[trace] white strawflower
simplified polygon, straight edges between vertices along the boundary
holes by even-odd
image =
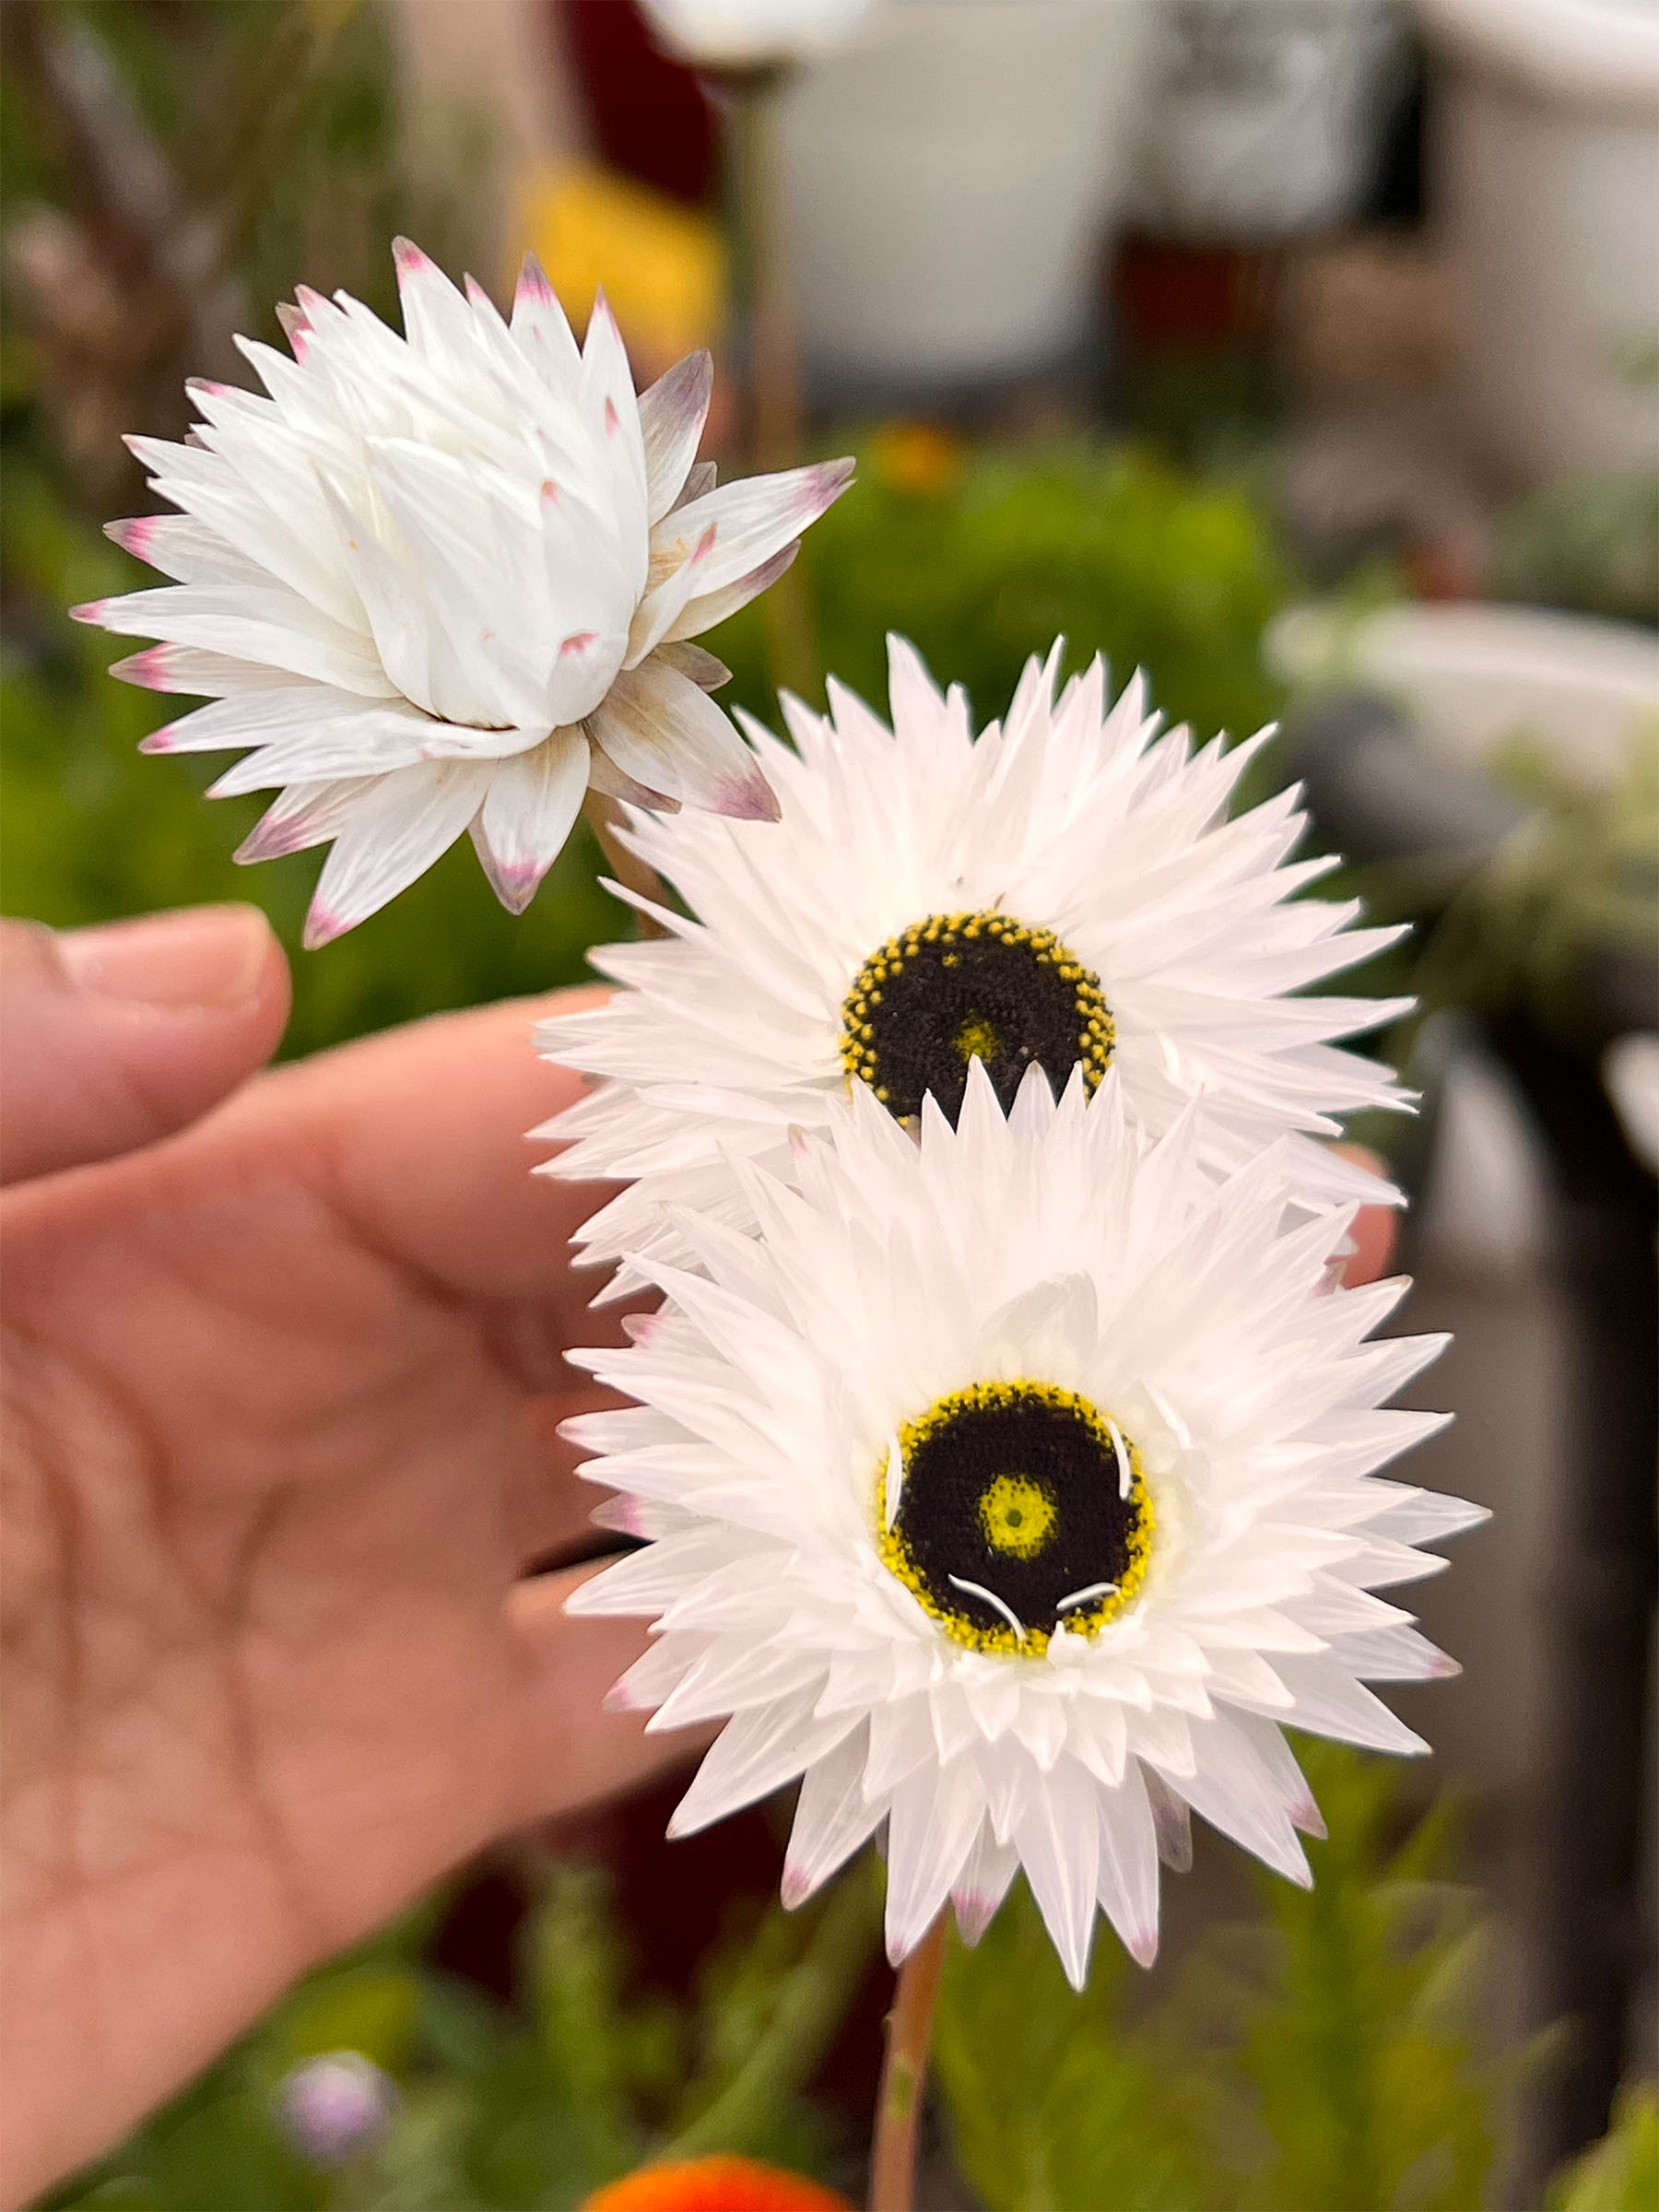
[[[1158,1853],[1183,1861],[1189,1806],[1292,1880],[1311,1878],[1294,1830],[1322,1831],[1281,1724],[1398,1753],[1427,1748],[1362,1684],[1456,1671],[1374,1587],[1405,1583],[1444,1564],[1412,1548],[1483,1519],[1479,1508],[1376,1478],[1373,1470],[1441,1424],[1437,1415],[1378,1407],[1441,1347],[1428,1336],[1365,1342],[1406,1287],[1326,1288],[1344,1217],[1329,1211],[1286,1229],[1282,1147],[1218,1185],[1201,1167],[1198,1110],[1142,1154],[1114,1074],[1091,1100],[1079,1070],[1058,1102],[1033,1070],[1006,1123],[989,1078],[974,1065],[956,1129],[930,1101],[914,1143],[862,1088],[800,1151],[797,1191],[753,1166],[739,1170],[762,1232],[755,1239],[691,1213],[678,1225],[703,1274],[643,1261],[668,1300],[627,1348],[577,1356],[636,1406],[582,1417],[566,1432],[596,1454],[582,1472],[621,1492],[599,1517],[652,1541],[583,1586],[571,1610],[649,1618],[658,1637],[614,1693],[658,1730],[731,1717],[673,1819],[686,1834],[803,1777],[782,1883],[785,1902],[799,1903],[886,1822],[888,1951],[902,1959],[951,1895],[966,1932],[978,1933],[1023,1865],[1070,1979],[1084,1981],[1097,1903],[1143,1963],[1158,1941]]]
[[[547,1056],[606,1079],[538,1134],[570,1143],[550,1171],[571,1178],[641,1178],[582,1230],[589,1259],[676,1249],[663,1200],[742,1211],[725,1161],[739,1155],[783,1162],[790,1129],[822,1127],[854,1075],[903,1118],[930,1092],[953,1115],[975,1053],[1006,1107],[1033,1060],[1060,1086],[1078,1063],[1090,1088],[1115,1066],[1133,1121],[1157,1134],[1202,1096],[1205,1160],[1226,1172],[1289,1132],[1288,1173],[1312,1204],[1394,1197],[1387,1187],[1312,1139],[1338,1134],[1340,1113],[1405,1103],[1388,1070],[1331,1041],[1393,1018],[1409,1001],[1299,993],[1394,942],[1396,930],[1347,928],[1359,907],[1297,897],[1335,860],[1286,861],[1306,827],[1293,790],[1230,820],[1229,800],[1268,731],[1228,752],[1219,739],[1194,754],[1184,727],[1162,735],[1138,675],[1109,712],[1100,662],[1053,698],[1060,647],[1027,667],[1006,721],[974,738],[960,689],[941,698],[911,646],[891,641],[891,730],[832,680],[829,720],[784,699],[799,756],[744,718],[782,809],[775,826],[635,816],[628,842],[680,890],[695,920],[664,916],[670,936],[601,950],[594,964],[628,987],[597,1008],[545,1021],[537,1038]]]
[[[509,324],[470,278],[465,298],[417,247],[394,246],[406,329],[401,338],[351,297],[300,290],[287,324],[296,358],[240,339],[269,396],[209,382],[189,386],[203,418],[185,444],[130,439],[159,492],[183,512],[110,525],[112,537],[178,582],[76,609],[80,619],[166,641],[117,666],[131,681],[215,700],[147,739],[153,752],[258,747],[218,782],[211,796],[276,787],[281,794],[236,857],[251,861],[333,841],[308,923],[307,944],[321,945],[384,905],[468,830],[499,898],[522,912],[562,846],[589,787],[651,806],[688,806],[770,819],[776,805],[753,758],[707,693],[727,672],[689,640],[767,587],[852,473],[846,460],[715,488],[713,466],[694,462],[712,388],[709,356],[689,356],[637,399],[620,335],[601,296],[580,351],[539,264],[526,260]]]
[[[673,53],[691,64],[710,68],[764,66],[804,60],[832,49],[872,6],[872,0],[641,0],[646,18],[662,43]]]

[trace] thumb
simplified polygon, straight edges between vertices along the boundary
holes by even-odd
[[[262,912],[241,904],[186,909],[61,934],[31,923],[0,922],[0,1183],[104,1159],[165,1136],[200,1115],[267,1059],[281,1035],[290,1002],[286,960]]]

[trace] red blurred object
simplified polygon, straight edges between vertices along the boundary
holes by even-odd
[[[717,173],[714,120],[694,71],[658,53],[632,0],[548,0],[558,7],[561,45],[584,98],[596,151],[609,166],[683,201],[701,206],[709,198]]]
[[[735,2156],[721,2155],[690,2161],[650,2167],[604,2188],[585,2200],[580,2212],[853,2212],[846,2198],[796,2174]]]
[[[1273,252],[1226,245],[1187,245],[1130,236],[1120,243],[1113,275],[1112,294],[1130,348],[1138,356],[1168,347],[1218,346],[1264,335],[1270,318],[1278,258]]]

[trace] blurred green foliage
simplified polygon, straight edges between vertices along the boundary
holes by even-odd
[[[1659,2094],[1650,2083],[1639,2083],[1625,2089],[1616,2105],[1609,2134],[1559,2176],[1548,2195],[1548,2212],[1649,2212],[1659,2200]]]
[[[981,721],[1004,712],[1025,660],[1064,635],[1072,670],[1102,653],[1120,686],[1138,665],[1149,671],[1156,702],[1172,722],[1189,721],[1199,736],[1248,735],[1275,713],[1282,695],[1261,665],[1261,631],[1289,594],[1291,578],[1263,511],[1229,484],[1191,475],[1135,446],[944,449],[925,474],[907,462],[902,427],[867,441],[852,490],[807,535],[800,559],[817,620],[821,664],[873,704],[886,701],[885,636],[895,630],[915,644],[940,681],[962,683]],[[723,628],[712,645],[735,671],[730,699],[771,722],[761,608],[756,606]]]
[[[1649,715],[1630,727],[1621,774],[1606,789],[1587,787],[1560,770],[1547,752],[1521,732],[1507,743],[1495,764],[1494,774],[1535,809],[1488,862],[1455,892],[1424,947],[1414,978],[1424,1018],[1442,1006],[1471,1006],[1489,1014],[1524,1004],[1549,1031],[1570,1041],[1582,1015],[1582,981],[1586,962],[1597,957],[1651,965],[1659,937],[1659,718]]]
[[[1261,1873],[1257,1918],[1206,1929],[1172,1990],[1136,2013],[1135,1977],[1102,1930],[1089,1986],[1079,1995],[1066,1984],[1027,1893],[1018,1890],[976,1951],[952,1946],[937,2035],[938,2070],[959,2166],[990,2212],[1472,2212],[1490,2200],[1505,2092],[1515,2065],[1489,2049],[1493,1934],[1479,1898],[1450,1878],[1455,1852],[1446,1811],[1407,1821],[1397,1771],[1384,1760],[1306,1740],[1298,1747],[1332,1834],[1309,1851],[1315,1881],[1308,1892]]]
[[[638,1985],[606,1874],[588,1865],[554,1864],[522,1929],[518,2003],[507,2009],[422,1961],[433,1903],[344,1960],[308,1978],[258,2029],[105,2160],[41,2202],[41,2212],[565,2212],[604,2183],[653,2157],[730,2149],[817,2173],[838,2158],[835,2125],[805,2092],[875,1947],[881,1905],[869,1863],[803,1912],[742,1916],[704,1962],[691,1997],[683,2003]],[[398,2085],[386,2133],[334,2166],[308,2161],[282,2124],[282,2083],[294,2065],[341,2050],[362,2053]]]
[[[1659,618],[1659,477],[1644,472],[1624,476],[1577,477],[1534,491],[1500,514],[1495,530],[1491,568],[1492,588],[1496,595],[1649,624]]]

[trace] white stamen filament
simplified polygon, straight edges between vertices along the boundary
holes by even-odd
[[[1130,1497],[1133,1486],[1133,1469],[1122,1434],[1115,1423],[1108,1418],[1107,1426],[1112,1439],[1118,1467],[1120,1500],[1126,1501]]]
[[[1159,1389],[1147,1383],[1146,1394],[1171,1430],[1183,1450],[1191,1450],[1193,1441],[1189,1426]]]
[[[1088,1585],[1067,1594],[1056,1601],[1055,1611],[1063,1611],[1099,1596],[1118,1592],[1120,1585],[1113,1582],[1104,1581]]]
[[[990,1606],[1000,1614],[1018,1636],[1022,1637],[1025,1633],[1024,1625],[1010,1606],[992,1591],[975,1583],[948,1574],[947,1580],[959,1591],[980,1599]]]

